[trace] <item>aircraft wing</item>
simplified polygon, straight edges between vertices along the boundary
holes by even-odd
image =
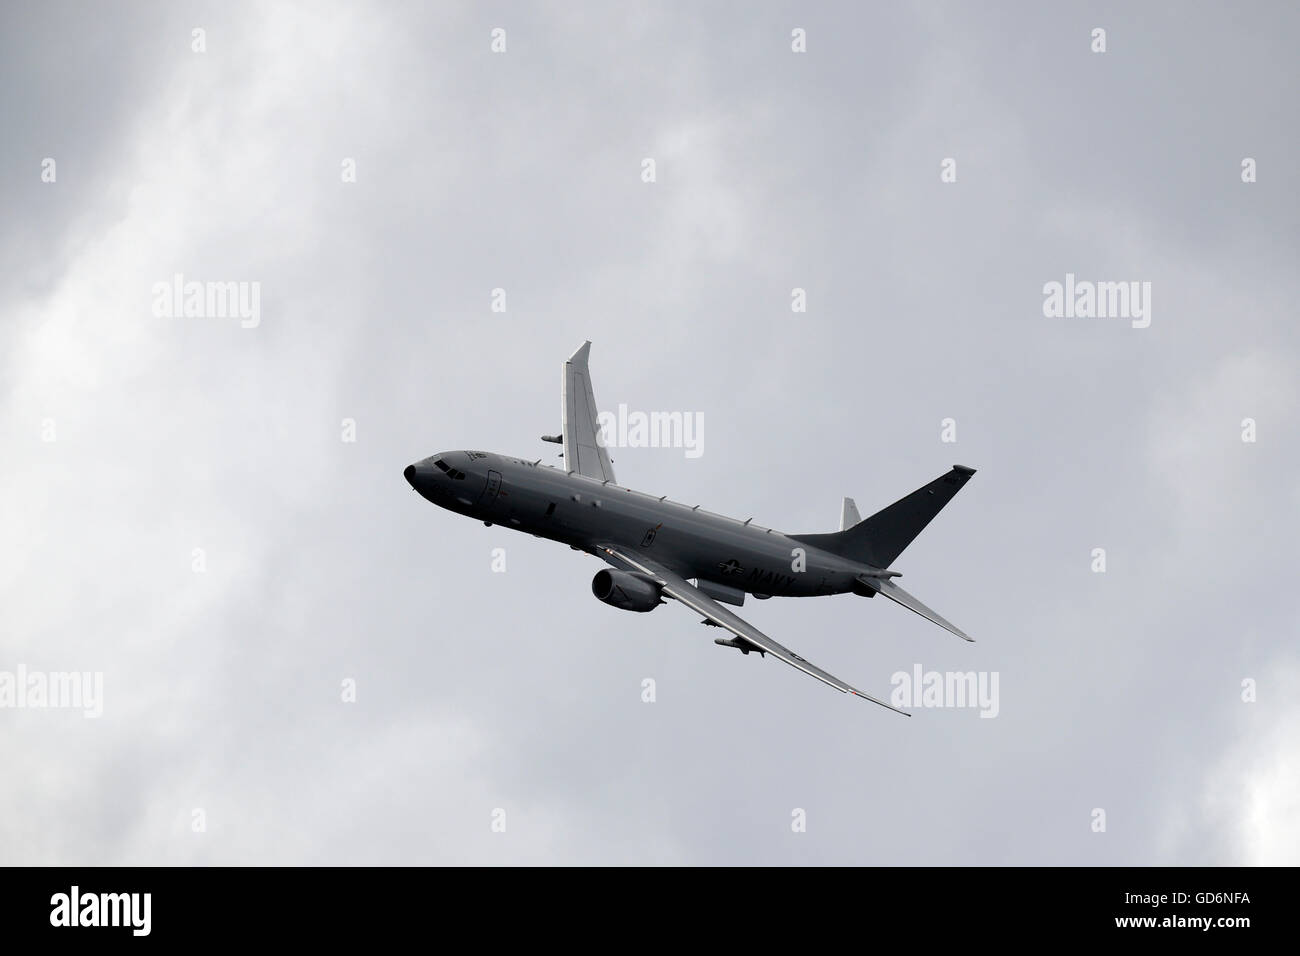
[[[713,623],[726,629],[755,650],[767,653],[840,691],[861,697],[906,716],[910,715],[884,701],[868,695],[822,670],[781,645],[689,583],[677,573],[663,566],[639,557],[635,559],[610,547],[601,545],[597,550],[601,557],[620,570],[634,571],[651,576],[661,585],[664,594],[683,604]]]
[[[598,414],[589,372],[589,356],[591,341],[586,341],[564,364],[562,386],[562,435],[565,469],[597,480],[615,482],[614,472],[608,455],[599,438]]]

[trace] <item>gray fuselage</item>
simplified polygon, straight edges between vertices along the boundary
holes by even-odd
[[[715,583],[760,597],[831,595],[853,591],[855,578],[869,567],[801,542],[779,532],[616,485],[514,457],[476,451],[455,451],[437,454],[407,467],[403,474],[415,490],[432,503],[459,514],[556,541],[595,554],[597,546],[608,545],[652,559],[686,577]]]

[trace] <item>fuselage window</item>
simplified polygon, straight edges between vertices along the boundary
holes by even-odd
[[[547,517],[552,516],[556,508],[556,504],[553,502],[548,505],[545,514]]]

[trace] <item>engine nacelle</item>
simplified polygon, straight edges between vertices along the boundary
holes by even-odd
[[[601,601],[617,608],[638,612],[649,612],[662,603],[660,584],[642,575],[610,569],[605,569],[597,572],[592,581],[592,593]]]

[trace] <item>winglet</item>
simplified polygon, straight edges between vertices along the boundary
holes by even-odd
[[[569,363],[576,364],[586,368],[589,364],[589,355],[592,342],[588,339],[574,352],[568,360]]]

